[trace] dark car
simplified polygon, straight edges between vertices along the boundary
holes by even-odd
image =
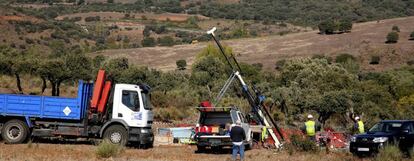
[[[413,151],[414,139],[414,121],[410,120],[384,120],[374,125],[367,133],[363,134],[356,135],[351,138],[350,147],[350,152],[358,156],[375,154],[379,152],[379,149],[389,144],[394,144],[398,145],[400,149],[404,152],[410,153]]]

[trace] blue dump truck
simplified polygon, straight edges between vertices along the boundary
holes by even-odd
[[[153,141],[153,134],[151,128],[153,117],[149,96],[150,88],[145,85],[119,84],[114,85],[109,81],[105,81],[105,71],[100,70],[97,79],[94,83],[89,83],[79,80],[77,97],[75,98],[13,94],[0,94],[0,120],[1,136],[6,143],[15,144],[22,143],[28,140],[29,136],[40,137],[87,138],[100,138],[109,140],[112,144],[127,145],[143,145],[151,148]]]

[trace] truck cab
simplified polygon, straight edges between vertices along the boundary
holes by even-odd
[[[43,96],[16,94],[0,94],[0,123],[1,135],[5,143],[16,144],[25,142],[30,136],[37,137],[88,138],[107,139],[113,144],[126,145],[128,144],[148,147],[152,147],[154,135],[151,128],[153,120],[153,116],[152,107],[150,101],[150,87],[146,85],[122,84],[118,84],[112,85],[111,81],[105,81],[105,74],[104,70],[100,70],[94,83],[79,81],[77,97],[73,98],[50,96]]]
[[[227,146],[232,146],[232,142],[230,136],[231,127],[235,126],[237,120],[241,120],[241,125],[244,130],[246,135],[246,139],[244,143],[247,147],[247,149],[251,147],[252,143],[252,132],[249,125],[246,120],[242,112],[238,108],[232,107],[213,107],[209,108],[201,107],[197,108],[200,112],[199,119],[195,131],[194,140],[197,141],[197,147],[200,152],[204,150],[209,147],[214,150],[215,149],[220,149]]]
[[[153,133],[151,128],[153,120],[153,116],[152,107],[150,100],[149,87],[145,85],[119,84],[116,84],[114,88],[113,101],[110,120],[106,124],[107,127],[110,124],[119,123],[123,124],[123,126],[127,128],[129,134],[127,142],[139,142],[139,144],[152,145],[153,139]],[[111,134],[108,134],[109,136],[104,135],[103,137],[109,140],[115,144],[125,144],[121,137],[122,137],[122,133],[118,131]],[[101,132],[105,132],[105,124],[101,131]]]

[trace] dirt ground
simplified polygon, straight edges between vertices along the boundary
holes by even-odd
[[[250,63],[262,63],[266,69],[273,69],[276,61],[283,59],[288,59],[296,57],[309,57],[318,54],[326,55],[332,57],[342,53],[354,54],[361,62],[362,69],[369,71],[380,71],[386,69],[395,68],[400,66],[406,64],[408,60],[414,60],[414,41],[408,40],[410,34],[413,30],[414,21],[414,17],[406,17],[355,24],[351,33],[328,35],[320,35],[317,30],[313,31],[293,34],[289,34],[284,36],[275,36],[229,40],[221,42],[225,45],[231,46],[237,57],[240,61]],[[162,70],[174,70],[176,66],[175,62],[180,59],[185,59],[190,66],[194,61],[195,55],[205,48],[207,43],[197,43],[199,44],[179,45],[171,47],[160,47],[129,49],[110,50],[100,51],[94,54],[100,54],[112,57],[127,57],[133,64],[143,65]],[[390,32],[393,25],[398,25],[401,31],[399,40],[397,44],[386,44],[386,35]],[[369,65],[372,56],[378,56],[382,59],[379,65]]]
[[[52,144],[38,143],[27,144],[11,145],[0,143],[0,160],[13,161],[48,161],[57,160],[61,161],[78,160],[101,160],[130,161],[223,161],[230,160],[231,157],[230,150],[225,150],[219,154],[210,152],[202,153],[196,153],[196,147],[187,145],[183,146],[161,146],[150,149],[146,149],[126,148],[118,157],[104,159],[96,156],[95,153],[97,146],[85,144]],[[351,156],[350,154],[343,152],[333,152],[327,155],[324,151],[317,154],[305,153],[295,153],[290,155],[285,151],[279,152],[263,149],[253,149],[246,152],[245,160],[248,161],[280,161],[284,160],[295,161],[324,161],[347,160],[361,160]]]

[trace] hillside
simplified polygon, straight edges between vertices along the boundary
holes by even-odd
[[[276,61],[296,57],[309,57],[317,54],[331,57],[343,53],[348,53],[358,57],[363,69],[368,71],[394,68],[406,64],[407,61],[414,59],[413,53],[414,41],[409,41],[409,34],[413,31],[414,17],[406,17],[355,24],[351,33],[331,35],[321,35],[316,31],[292,34],[281,36],[273,36],[257,38],[240,39],[223,41],[224,44],[232,47],[240,61],[248,63],[262,63],[266,69],[273,69]],[[106,50],[95,53],[111,57],[126,57],[133,63],[163,70],[174,70],[176,66],[175,64],[176,60],[183,59],[192,64],[195,56],[202,48],[206,47],[206,43],[200,43],[198,44],[180,45],[172,47],[160,47],[112,50]],[[399,26],[400,30],[400,41],[396,44],[386,44],[385,39],[388,32],[390,32],[393,25]],[[371,56],[378,56],[382,59],[379,65],[369,65]]]

